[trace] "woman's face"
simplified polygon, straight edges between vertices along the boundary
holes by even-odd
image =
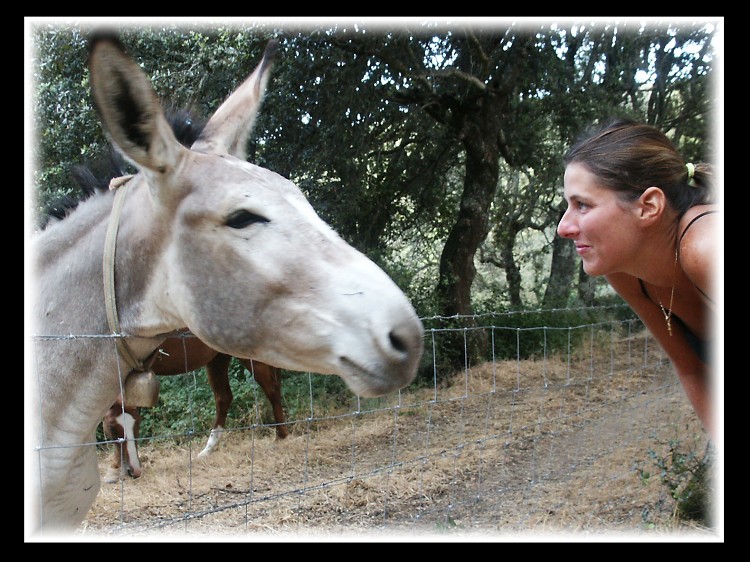
[[[601,186],[596,177],[582,164],[573,162],[567,166],[564,177],[564,194],[568,207],[558,226],[557,231],[560,236],[573,240],[577,253],[582,259],[584,271],[590,276],[598,276],[628,270],[627,265],[631,256],[636,256],[641,242],[635,223],[634,209],[616,195],[615,191]]]

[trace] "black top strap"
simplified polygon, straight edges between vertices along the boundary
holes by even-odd
[[[699,219],[706,215],[720,212],[717,210],[709,210],[701,213],[694,217],[686,226],[683,231],[678,240],[677,250],[678,258],[681,252],[681,244],[682,240],[690,227]],[[713,302],[711,298],[697,285],[691,281],[694,286],[709,302]],[[643,285],[641,284],[641,285],[643,289]]]
[[[690,227],[699,219],[706,215],[711,214],[718,213],[718,210],[709,210],[703,212],[696,216],[687,224],[679,238],[678,243],[678,252],[679,254],[680,245],[682,240]]]

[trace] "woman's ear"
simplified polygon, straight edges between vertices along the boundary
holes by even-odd
[[[642,194],[637,201],[637,208],[640,218],[649,221],[653,221],[662,217],[667,207],[667,202],[665,194],[660,188],[652,186],[646,189]]]

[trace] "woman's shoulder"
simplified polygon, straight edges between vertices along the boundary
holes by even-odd
[[[687,210],[680,219],[678,227],[678,235],[680,241],[689,237],[694,238],[691,234],[699,231],[704,235],[716,229],[718,223],[720,210],[718,205],[697,205]]]
[[[701,205],[689,209],[681,218],[678,232],[679,256],[681,267],[693,284],[706,294],[710,292],[712,273],[719,250],[718,232],[721,219],[719,207],[715,205]]]
[[[701,253],[714,250],[715,235],[718,231],[718,226],[721,219],[719,207],[715,205],[700,205],[691,208],[682,215],[678,227],[678,250],[681,258],[687,258],[688,253],[695,254],[696,250]]]

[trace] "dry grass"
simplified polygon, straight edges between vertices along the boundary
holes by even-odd
[[[361,402],[359,414],[352,409],[320,419],[294,421],[286,441],[275,441],[272,428],[260,427],[226,433],[220,450],[204,461],[195,458],[203,444],[203,435],[191,443],[152,442],[141,448],[146,467],[142,478],[104,486],[78,537],[131,537],[141,540],[290,540],[300,537],[305,540],[402,540],[423,536],[445,540],[502,540],[507,537],[544,535],[586,537],[628,534],[711,536],[713,531],[679,521],[673,516],[674,504],[664,486],[655,479],[642,483],[636,468],[648,465],[648,453],[675,438],[701,450],[707,439],[667,364],[657,356],[642,362],[643,354],[622,354],[626,364],[613,365],[611,349],[581,350],[581,360],[561,358],[479,365],[459,374],[438,388],[410,390],[380,401]],[[101,452],[101,473],[107,469],[109,452]],[[615,344],[633,346],[633,340]]]

